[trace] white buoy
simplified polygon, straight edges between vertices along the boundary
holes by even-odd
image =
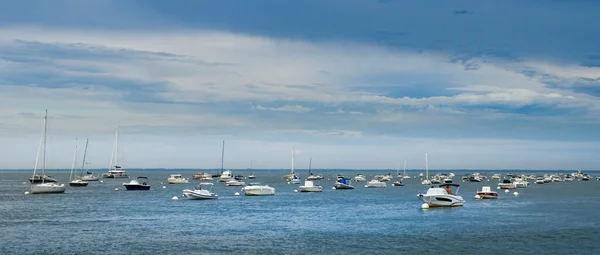
[[[334,187],[332,187],[332,190],[336,190],[336,188]]]
[[[368,185],[363,186],[366,188],[368,188]]]
[[[519,194],[519,193],[515,191],[513,194],[514,196],[518,196]]]
[[[475,195],[475,197],[474,198],[478,200],[479,199],[481,199],[481,196],[479,195]]]
[[[179,197],[176,196],[172,197],[172,200],[178,200],[178,198]]]
[[[23,184],[26,184],[26,182],[23,182]]]
[[[165,183],[161,182],[160,185],[161,183],[161,185]]]
[[[498,190],[502,189],[498,186],[497,189]]]
[[[166,186],[162,186],[163,189],[166,189]]]
[[[119,191],[119,188],[116,188],[113,190],[118,191]]]
[[[27,195],[31,193],[29,191],[25,191],[24,194],[25,195]]]
[[[507,189],[506,188],[505,193],[508,193],[510,191]]]
[[[294,192],[298,192],[299,191],[295,189]]]
[[[100,183],[103,183],[103,180],[100,180]]]
[[[288,184],[290,184],[289,180],[287,183]]]
[[[424,203],[421,205],[421,209],[429,209],[430,206],[428,205],[430,204]]]
[[[240,196],[240,193],[239,192],[235,192],[234,195],[236,196]]]

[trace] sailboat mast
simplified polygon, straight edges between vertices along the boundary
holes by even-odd
[[[406,161],[405,159],[404,165],[403,176],[406,176]]]
[[[72,177],[74,168],[76,164],[77,154],[77,148],[78,150],[77,141],[77,137],[76,140],[76,144],[73,156],[72,165],[70,173],[69,181],[72,181]]]
[[[427,181],[429,179],[428,172],[428,162],[427,151],[425,154],[426,163],[425,161],[426,165],[425,163],[426,169],[426,177]]]
[[[221,173],[223,173],[224,169],[224,152],[225,142],[223,139],[222,144],[222,151],[221,166]]]
[[[311,172],[311,168],[312,158],[309,158],[309,174],[313,174]]]
[[[397,167],[397,171],[396,175],[398,175],[399,174],[400,162],[398,162]]]
[[[45,112],[44,125],[44,130],[43,135],[44,133],[43,144],[43,160],[42,179],[42,183],[44,183],[45,178],[44,178],[46,166],[46,141],[47,123],[47,114],[48,110],[46,108]]]
[[[83,172],[85,167],[86,156],[87,154],[87,150],[89,139],[86,139],[86,144],[85,146],[83,160],[81,170],[80,176],[83,176]]]
[[[118,122],[117,126],[115,138],[115,149],[114,154],[115,152],[114,159],[115,157],[114,165],[117,166],[118,166],[118,140],[119,126],[120,126]]]
[[[294,149],[294,147],[292,147],[292,156],[291,169],[291,173],[293,176],[295,169],[295,164],[294,166],[295,162]]]
[[[32,178],[32,182],[31,183],[33,184],[35,179],[37,168],[38,168],[39,160],[40,153],[43,141],[44,132],[44,128],[46,124],[45,120],[44,123],[38,146],[38,149],[36,155],[36,159],[34,167],[34,169]]]

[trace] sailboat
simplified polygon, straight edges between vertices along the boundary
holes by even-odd
[[[88,182],[78,179],[73,180],[73,171],[75,167],[76,163],[77,153],[78,146],[76,144],[71,170],[69,180],[70,181],[69,184],[71,186],[79,186],[79,187],[88,185]],[[83,172],[83,167],[85,164],[85,151],[83,161],[82,170]],[[88,142],[86,139],[86,146],[85,150],[87,151],[87,148]]]
[[[289,183],[292,184],[299,184],[301,181],[298,175],[298,174],[295,173],[295,160],[294,151],[294,147],[292,147],[292,154],[291,167],[291,171],[290,175],[291,175],[288,179]]]
[[[290,173],[283,176],[283,179],[287,179],[288,180],[292,179],[295,174],[294,169],[294,147],[292,147],[292,164],[291,171]]]
[[[100,177],[99,175],[94,175],[93,173],[89,172],[86,171],[87,175],[83,175],[83,172],[85,168],[86,163],[86,159],[88,144],[89,140],[87,139],[86,138],[86,143],[83,160],[81,171],[80,173],[76,178],[82,181],[97,181],[101,178]]]
[[[250,176],[249,174],[248,179],[255,179],[256,177],[254,174],[254,172],[252,166],[252,161],[249,163],[251,163],[250,167],[251,171]]]
[[[404,186],[404,183],[403,185],[402,180],[403,176],[399,174],[400,164],[400,162],[398,162],[397,170],[396,175],[400,180],[396,181],[394,181],[392,185],[395,186]]]
[[[59,193],[64,193],[66,189],[65,184],[59,184],[55,182],[45,182],[45,178],[41,178],[41,184],[32,184],[30,191],[31,194],[38,194]],[[45,176],[46,164],[46,152],[47,148],[46,143],[47,121],[47,117],[48,113],[47,108],[45,112],[43,131],[42,132],[42,138],[40,139],[40,143],[38,147],[38,151],[36,157],[36,161],[33,173],[32,180],[35,180],[36,173],[38,165],[40,150],[42,146],[42,140],[43,142],[43,159],[42,172],[42,176]]]
[[[219,181],[222,182],[227,182],[233,180],[235,180],[233,175],[231,171],[229,170],[224,170],[224,152],[225,142],[223,139],[222,148],[221,169],[221,174],[219,177]]]
[[[428,164],[427,153],[425,153],[425,157],[426,161],[425,163],[426,173],[426,177],[421,183],[424,185],[431,185],[432,183],[430,179],[429,181],[428,168]]]
[[[109,165],[109,169],[108,173],[105,173],[101,176],[104,178],[129,178],[128,173],[122,167],[118,165],[118,141],[119,125],[117,125],[117,128],[115,134],[115,138],[112,155],[111,154],[111,159]]]
[[[403,179],[409,179],[412,178],[408,175],[406,175],[406,163],[407,163],[405,159],[404,166],[403,175]]]
[[[311,164],[312,158],[310,158],[309,161],[309,176],[305,179],[310,180],[320,180],[325,178],[321,175],[316,175],[312,174],[311,169]]]

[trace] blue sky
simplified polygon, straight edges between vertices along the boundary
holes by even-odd
[[[596,31],[600,30],[600,3],[593,1],[291,1],[128,1],[26,0],[0,3],[0,139],[2,159],[0,168],[33,168],[45,108],[50,109],[48,167],[69,168],[76,138],[90,138],[89,158],[93,168],[108,167],[116,122],[121,123],[120,157],[124,167],[213,168],[219,165],[221,140],[226,140],[226,168],[247,168],[252,159],[256,168],[289,168],[291,147],[295,145],[297,165],[301,167],[312,157],[315,168],[395,168],[398,161],[408,160],[408,168],[424,168],[424,153],[428,151],[431,169],[599,169],[595,158],[600,151],[600,35]]]

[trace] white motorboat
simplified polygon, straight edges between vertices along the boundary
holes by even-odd
[[[145,177],[138,177],[137,179],[131,180],[131,181],[127,183],[123,183],[123,185],[126,189],[127,190],[150,190],[151,186],[145,181],[149,178]],[[142,182],[138,181],[141,180]]]
[[[355,182],[364,182],[366,181],[366,177],[362,174],[358,174],[353,178]]]
[[[464,199],[458,195],[458,190],[461,185],[455,184],[442,184],[437,187],[432,187],[427,190],[426,194],[418,194],[417,196],[422,202],[427,204],[431,207],[449,207],[464,206]],[[452,193],[450,187],[452,186],[457,188],[456,192]]]
[[[201,183],[193,190],[187,189],[183,190],[183,191],[182,195],[189,200],[200,200],[217,199],[218,195],[214,193],[211,192],[214,185],[213,183]]]
[[[537,177],[534,183],[537,184],[543,184],[547,182],[544,181],[544,177]]]
[[[288,179],[289,183],[292,184],[297,184],[301,183],[301,180],[297,174],[293,174],[295,175],[292,175],[290,179]]]
[[[187,178],[182,177],[182,175],[180,174],[171,174],[169,178],[167,180],[169,184],[185,184],[189,183],[189,179]]]
[[[527,188],[529,183],[525,180],[521,178],[516,178],[513,180],[513,184],[514,182],[516,188]]]
[[[233,180],[233,176],[231,171],[230,170],[226,170],[224,171],[223,171],[219,178],[219,181],[222,182],[229,182],[227,181]]]
[[[36,162],[34,168],[33,175],[31,179],[32,185],[30,188],[30,193],[33,194],[65,193],[66,188],[64,184],[59,184],[56,182],[46,182],[45,176],[46,162],[46,148],[47,150],[46,141],[47,122],[48,110],[45,111],[44,124],[42,134],[36,157]],[[40,150],[42,147],[43,144],[42,174],[41,176],[37,176],[36,173],[38,165]],[[40,184],[35,184],[36,176],[41,182]]]
[[[491,178],[493,179],[497,179],[497,180],[501,179],[501,176],[498,174],[493,174]]]
[[[212,180],[213,178],[211,174],[210,173],[202,172],[196,172],[193,177],[194,179],[205,180]]]
[[[477,191],[476,194],[477,195],[482,199],[496,199],[498,196],[497,192],[492,190],[490,186],[483,186],[482,189]]]
[[[231,179],[233,180],[230,180],[226,182],[226,186],[244,186],[245,184],[245,182],[241,180],[235,179]]]
[[[498,187],[500,187],[502,189],[513,189],[517,188],[516,184],[510,180],[506,179],[502,180],[504,181],[498,183]]]
[[[365,185],[365,188],[386,188],[387,186],[388,185],[384,182],[380,181],[376,179],[374,179],[370,181]]]
[[[303,192],[322,192],[323,190],[323,188],[319,185],[315,185],[314,181],[310,180],[305,180],[304,185],[300,186],[299,187],[300,191]]]
[[[387,175],[383,175],[382,179],[380,180],[386,182],[386,181],[390,181],[394,178],[393,177],[389,172]]]
[[[250,183],[246,186],[242,188],[246,196],[267,196],[274,195],[275,193],[275,188],[255,182],[256,183]]]
[[[396,181],[391,185],[396,186],[404,186],[404,184],[400,181]]]
[[[340,177],[342,178],[338,178],[337,182],[334,185],[334,187],[336,190],[341,189],[354,189],[354,187],[349,183],[348,183],[344,177]]]

